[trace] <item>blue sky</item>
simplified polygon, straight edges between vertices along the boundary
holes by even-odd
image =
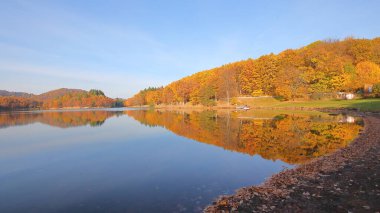
[[[166,85],[172,81],[196,72],[247,58],[256,58],[263,54],[276,53],[289,48],[298,48],[314,41],[329,38],[343,39],[348,36],[363,38],[372,38],[380,36],[380,0],[352,1],[348,0],[334,1],[258,1],[248,0],[210,1],[206,0],[138,1],[68,0],[62,1],[48,0],[44,1],[34,0],[1,0],[0,8],[0,89],[38,93],[62,87],[87,89],[96,88],[102,90],[111,97],[129,97],[144,87]]]

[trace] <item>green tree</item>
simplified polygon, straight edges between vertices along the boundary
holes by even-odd
[[[99,96],[105,96],[104,92],[100,90],[95,89],[91,89],[89,92],[90,95]]]

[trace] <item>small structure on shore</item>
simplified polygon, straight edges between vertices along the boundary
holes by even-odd
[[[356,96],[352,93],[346,92],[338,92],[338,98],[343,99],[350,100],[354,98]]]

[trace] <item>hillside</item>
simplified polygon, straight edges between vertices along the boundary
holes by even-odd
[[[289,49],[277,54],[268,54],[255,59],[248,59],[228,64],[212,69],[200,72],[171,83],[164,87],[144,89],[126,101],[126,105],[130,106],[139,105],[182,105],[187,104],[212,106],[223,102],[229,104],[234,101],[233,97],[242,96],[275,96],[285,100],[294,100],[299,99],[304,100],[328,98],[334,97],[337,92],[352,92],[361,93],[365,92],[364,87],[374,85],[372,96],[380,96],[380,37],[372,39],[359,39],[349,38],[342,40],[333,40],[317,41],[299,49]]]
[[[55,99],[55,98],[63,96],[69,93],[86,93],[87,91],[79,89],[71,89],[65,88],[61,88],[59,89],[53,90],[37,95],[31,93],[21,92],[12,92],[5,90],[0,90],[0,96],[5,97],[13,96],[15,97],[32,98],[36,100],[42,101],[44,100]]]
[[[34,94],[22,92],[12,92],[5,90],[0,90],[0,96],[11,96],[20,97],[29,98],[33,96],[34,96]]]
[[[70,93],[73,94],[86,93],[87,91],[79,89],[73,89],[63,88],[59,88],[61,89],[52,90],[35,96],[36,99],[41,101],[46,100],[54,99],[58,97],[60,97],[66,95]]]
[[[77,108],[100,107],[109,107],[120,106],[118,98],[115,100],[106,96],[101,90],[93,90],[87,91],[79,89],[72,89],[62,88],[60,89],[54,90],[38,95],[33,95],[29,97],[9,96],[0,96],[0,109],[31,109],[29,108],[38,109],[46,109],[71,108]]]

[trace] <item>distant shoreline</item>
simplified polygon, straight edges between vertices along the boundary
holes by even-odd
[[[362,211],[368,210],[375,211],[380,209],[380,205],[376,193],[380,193],[379,188],[375,184],[380,180],[377,175],[380,171],[380,114],[366,113],[353,113],[353,114],[364,118],[365,126],[364,131],[347,147],[335,152],[330,155],[320,157],[310,162],[274,175],[262,185],[246,187],[238,190],[234,195],[221,197],[210,206],[205,209],[205,212],[292,212],[311,212]]]
[[[106,109],[113,108],[111,109],[122,108],[130,108],[128,107],[64,107],[62,108],[27,108],[9,109],[1,109],[0,107],[0,112],[10,112],[27,111],[41,111],[58,110],[69,110],[67,111],[74,110],[72,111],[79,110],[93,110],[91,109],[97,110],[102,109]]]

